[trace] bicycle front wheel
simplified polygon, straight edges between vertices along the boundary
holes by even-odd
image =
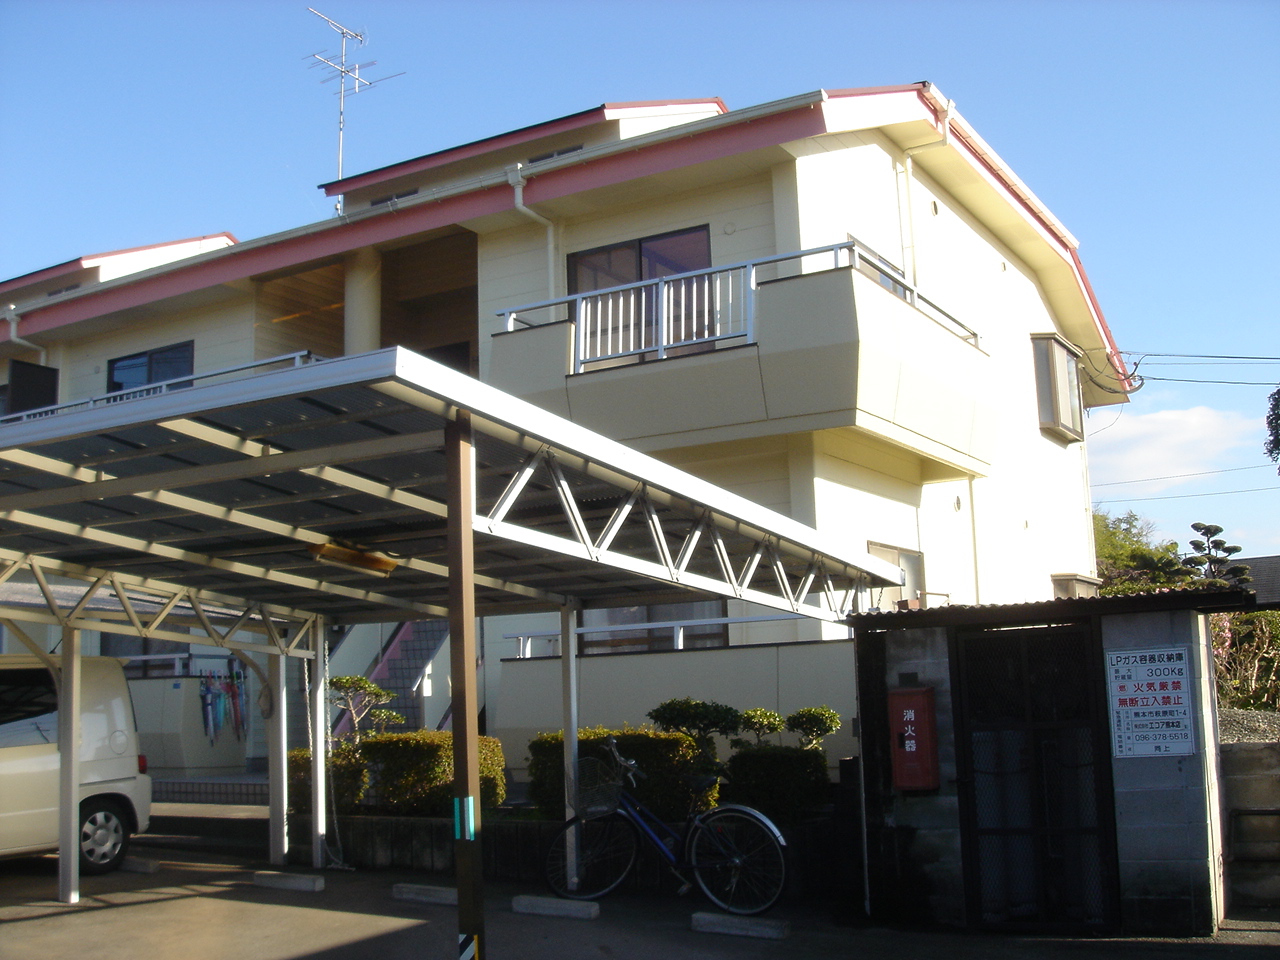
[[[713,811],[700,822],[689,842],[689,858],[698,885],[712,902],[727,912],[743,915],[760,914],[774,905],[783,892],[786,875],[784,850],[773,829],[761,816],[750,810],[726,808]]]
[[[545,873],[548,884],[558,896],[573,899],[590,900],[603,896],[617,887],[629,872],[637,856],[638,840],[635,828],[628,820],[616,814],[598,819],[584,820],[577,818],[567,822],[552,842],[545,861]]]

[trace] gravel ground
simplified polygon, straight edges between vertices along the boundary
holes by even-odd
[[[1219,730],[1220,742],[1226,743],[1239,742],[1280,742],[1280,713],[1275,712],[1224,708],[1219,710]]]

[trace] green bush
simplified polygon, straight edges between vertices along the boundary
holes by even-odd
[[[453,780],[452,733],[445,731],[417,731],[366,736],[358,746],[348,742],[335,743],[330,761],[333,777],[335,807],[339,813],[382,813],[406,816],[452,816]],[[483,808],[497,807],[506,799],[505,760],[499,740],[483,736],[479,740],[480,799]],[[311,781],[310,750],[299,749],[288,752],[288,765],[291,806],[297,812],[309,812]]]
[[[739,732],[742,722],[742,716],[736,708],[711,701],[703,701],[686,697],[669,699],[648,712],[647,716],[662,731],[684,733],[694,740],[703,756],[708,767],[713,767],[717,757],[714,735],[729,737]]]
[[[777,822],[791,823],[810,815],[828,802],[830,791],[830,779],[825,756],[822,751],[808,748],[765,744],[738,750],[727,762],[727,782],[720,787],[723,801],[742,804],[756,808]]]
[[[822,739],[841,728],[841,720],[838,712],[825,706],[803,708],[791,714],[786,718],[785,725],[787,730],[798,734],[803,748],[816,750],[820,749]]]
[[[605,744],[606,737],[614,735],[621,756],[636,761],[644,777],[626,789],[662,819],[672,822],[683,820],[692,805],[702,810],[714,805],[717,793],[715,785],[699,790],[688,780],[701,772],[702,758],[692,738],[683,733],[642,730],[611,731],[603,728],[579,730],[579,757],[596,757],[611,763]],[[559,820],[564,815],[563,732],[539,734],[529,745],[530,797],[543,817]]]
[[[334,744],[329,760],[329,767],[333,788],[331,802],[339,813],[349,813],[356,810],[369,784],[368,773],[358,747],[348,742],[340,742]],[[288,788],[291,808],[298,812],[311,812],[311,751],[305,748],[289,750],[287,757]]]
[[[419,730],[405,733],[390,733],[367,736],[362,740],[360,749],[369,770],[370,787],[365,802],[380,812],[395,815],[422,816],[452,816],[452,802],[454,794],[453,739],[451,732]],[[500,742],[491,737],[479,737],[480,803],[485,808],[497,807],[505,798],[504,758]]]

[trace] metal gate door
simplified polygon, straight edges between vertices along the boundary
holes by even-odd
[[[1017,629],[959,630],[955,636],[958,674],[957,751],[967,896],[970,917],[982,926],[1103,932],[1114,927],[1118,910],[1110,772],[1100,645],[1087,624]]]

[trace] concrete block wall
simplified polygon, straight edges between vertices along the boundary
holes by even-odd
[[[1250,816],[1238,818],[1233,844],[1230,836],[1232,810],[1265,810],[1280,811],[1280,743],[1225,743],[1221,747],[1221,785],[1224,844],[1227,854],[1228,906],[1280,906],[1280,815]]]
[[[1212,668],[1200,616],[1192,610],[1102,617],[1103,651],[1186,648],[1191,652],[1194,688],[1195,754],[1180,756],[1133,756],[1112,758],[1122,930],[1126,935],[1205,936],[1215,933],[1224,913],[1223,869],[1217,788],[1217,762]]]

